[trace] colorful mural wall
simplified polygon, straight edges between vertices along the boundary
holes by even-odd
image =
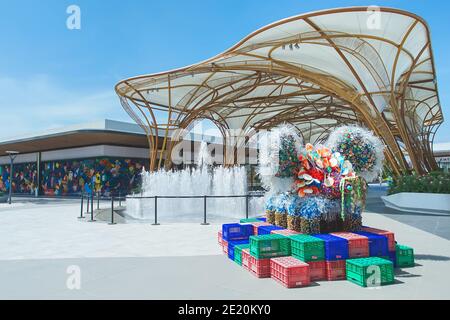
[[[96,158],[94,159],[81,159],[50,161],[41,163],[41,192],[46,195],[71,195],[78,194],[85,189],[85,184],[89,183],[91,189],[104,195],[116,194],[120,193],[124,195],[130,193],[140,185],[140,173],[142,169],[146,164],[146,160],[138,159]],[[18,164],[14,166],[13,192],[18,193],[34,193],[37,174],[36,163],[31,163],[27,164]],[[0,190],[6,191],[7,187],[6,183],[9,175],[9,165],[1,166],[2,178],[3,183],[0,182]]]
[[[37,167],[36,163],[24,163],[22,164],[15,164],[14,167],[13,174],[12,191],[15,193],[34,194],[36,188],[37,182]],[[0,192],[6,192],[9,188],[9,183],[10,165],[0,165]]]

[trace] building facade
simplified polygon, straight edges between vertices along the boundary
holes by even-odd
[[[74,196],[84,192],[87,184],[89,188],[105,196],[114,195],[126,195],[140,190],[141,171],[149,166],[149,151],[147,137],[142,128],[135,124],[110,120],[104,120],[98,122],[83,124],[26,136],[0,141],[0,192],[9,191],[10,159],[5,152],[11,150],[20,152],[14,160],[12,186],[13,194],[59,196]],[[215,145],[217,150],[223,147],[220,139],[213,136],[206,136],[190,133],[184,140],[183,158],[184,162],[173,168],[181,168],[195,163],[201,141],[205,141],[210,145]],[[255,165],[247,164],[249,176],[249,186],[256,185]],[[159,144],[162,144],[163,137],[158,136]],[[160,152],[156,159],[165,156]]]
[[[12,186],[12,192],[18,194],[41,195],[78,195],[85,190],[86,182],[90,188],[104,195],[117,194],[127,194],[139,187],[141,169],[148,165],[148,150],[146,138],[139,126],[123,122],[105,120],[103,121],[48,131],[43,134],[36,134],[0,142],[0,154],[5,154],[9,149],[20,152],[14,160]],[[9,189],[10,163],[9,156],[0,156],[0,191],[5,192]]]

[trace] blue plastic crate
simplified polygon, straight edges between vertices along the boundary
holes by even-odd
[[[368,232],[360,231],[359,232],[355,232],[353,233],[368,237],[369,243],[369,255],[372,257],[385,257],[389,256],[388,244],[388,240],[386,236],[384,236]]]
[[[320,239],[324,241],[325,255],[325,260],[330,261],[344,260],[348,259],[349,255],[348,244],[348,240],[333,235],[327,234],[316,234],[312,236]]]
[[[263,222],[267,222],[267,219],[264,217],[257,217],[257,219]]]
[[[251,235],[253,235],[253,225],[249,224],[245,224],[234,223],[230,224],[223,224],[222,227],[222,238],[227,241],[229,241],[248,240]]]
[[[236,245],[245,244],[249,244],[249,239],[246,240],[233,241],[229,241],[228,244],[228,257],[232,260],[234,261],[234,248]]]
[[[259,226],[258,229],[258,235],[262,235],[271,234],[271,231],[274,230],[283,230],[284,228],[277,226],[271,225],[269,226]]]
[[[389,260],[393,262],[394,268],[398,267],[397,266],[396,255],[396,251],[390,251],[389,250],[388,255]]]

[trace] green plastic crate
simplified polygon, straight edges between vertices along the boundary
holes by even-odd
[[[262,222],[262,221],[256,218],[249,218],[245,219],[246,218],[242,219],[241,218],[240,223],[247,223],[258,222]]]
[[[248,244],[239,244],[241,245],[236,245],[234,248],[234,262],[235,262],[240,265],[242,265],[242,250],[250,247],[250,245]]]
[[[282,256],[290,256],[290,239],[284,236],[276,234],[268,234],[266,235],[250,236],[250,254],[258,259],[263,259]]]
[[[408,267],[412,267],[415,265],[414,252],[413,248],[403,245],[396,244],[396,261],[397,267],[404,267],[402,268]]]
[[[380,269],[380,276],[381,278],[379,282],[381,286],[382,285],[392,284],[394,281],[394,272],[393,263],[389,260],[378,257],[370,257],[366,258],[362,258],[352,259],[346,260],[346,274],[347,280],[363,287],[367,287],[369,282],[372,283],[372,279],[371,276],[373,276],[375,271],[370,269],[373,266],[378,266]]]
[[[312,236],[300,234],[296,235],[289,236],[291,243],[291,255],[305,262],[314,261],[320,261],[324,260],[325,253],[324,244],[323,240]]]

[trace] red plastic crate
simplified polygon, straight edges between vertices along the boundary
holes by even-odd
[[[250,224],[253,226],[254,231],[254,235],[258,235],[258,227],[261,226],[269,226],[272,224],[265,222],[254,222]]]
[[[335,233],[331,233],[331,234],[345,239],[348,240],[349,252],[349,258],[354,258],[369,257],[369,240],[367,237],[360,235],[348,232],[337,232]]]
[[[228,242],[226,240],[222,240],[222,247],[224,254],[228,255]]]
[[[346,278],[346,260],[338,260],[336,261],[326,261],[326,272],[327,280],[331,281],[338,280],[345,280]]]
[[[241,257],[242,265],[245,269],[250,270],[250,253],[249,249],[243,249],[241,255]]]
[[[220,230],[218,233],[218,244],[221,245],[222,245],[222,233]]]
[[[270,259],[271,258],[265,259],[257,259],[251,255],[249,255],[249,271],[253,274],[259,278],[268,278],[271,276]]]
[[[308,286],[310,283],[309,265],[293,257],[279,257],[275,258],[270,258],[271,278],[279,282],[286,287],[290,288]]]
[[[295,232],[297,231],[286,229],[282,229],[284,230],[273,230],[272,229],[271,234],[278,234],[282,235],[287,236],[293,235],[300,234],[300,232]]]
[[[395,243],[395,236],[393,232],[388,231],[380,229],[369,227],[362,227],[362,231],[368,232],[384,236],[386,236],[388,240],[388,249],[391,253],[392,252],[396,250]]]
[[[326,269],[326,265],[325,261],[309,261],[308,263],[309,267],[310,279],[312,281],[319,281],[326,280],[327,278]]]

